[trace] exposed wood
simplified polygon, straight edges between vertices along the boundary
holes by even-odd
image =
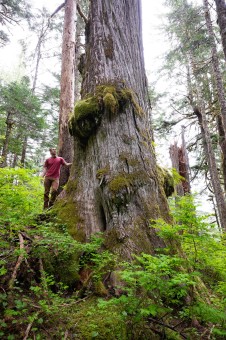
[[[24,259],[24,239],[21,233],[18,234],[20,246],[20,251],[21,253],[18,258],[12,274],[11,278],[9,282],[9,290],[12,290],[14,286],[14,283],[16,279],[17,275],[17,273]]]
[[[174,144],[170,146],[169,153],[170,151],[170,156],[172,164],[172,166],[180,175],[179,162],[179,146],[178,148],[177,143],[174,143]],[[175,189],[178,196],[184,196],[184,189],[181,181],[180,183],[177,184]]]
[[[27,340],[28,337],[33,324],[35,320],[38,316],[40,312],[37,312],[33,317],[32,321],[29,323],[25,332],[25,334],[23,340]]]

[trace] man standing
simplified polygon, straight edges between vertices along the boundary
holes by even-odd
[[[46,209],[52,206],[57,196],[57,190],[59,186],[59,182],[61,165],[64,165],[69,166],[73,163],[68,163],[61,157],[57,157],[56,149],[55,148],[51,148],[49,149],[51,156],[51,157],[47,159],[46,160],[44,164],[43,177],[45,177],[44,182],[44,209]],[[49,201],[49,196],[50,190],[51,188],[51,196]]]

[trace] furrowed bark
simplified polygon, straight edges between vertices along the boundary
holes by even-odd
[[[105,232],[106,247],[110,248],[124,257],[130,259],[133,253],[148,252],[154,252],[155,247],[163,247],[164,243],[157,235],[154,228],[149,226],[150,221],[162,217],[169,220],[167,201],[158,177],[156,161],[152,144],[152,135],[149,122],[150,116],[149,103],[143,56],[143,47],[141,37],[141,6],[139,0],[117,0],[113,2],[106,0],[91,1],[89,21],[86,30],[87,46],[83,73],[82,96],[84,100],[77,104],[88,106],[89,101],[95,101],[95,108],[93,112],[79,112],[79,105],[71,123],[71,130],[75,139],[75,156],[70,178],[64,194],[65,204],[61,209],[73,209],[74,226],[85,234],[86,239],[96,232]]]

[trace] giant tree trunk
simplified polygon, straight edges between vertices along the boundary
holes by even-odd
[[[156,234],[153,220],[162,217],[169,220],[167,201],[157,175],[156,162],[153,149],[149,123],[150,118],[147,85],[144,67],[141,25],[141,8],[139,0],[97,0],[91,2],[89,22],[86,29],[87,35],[87,44],[82,93],[83,100],[77,103],[74,115],[70,123],[70,128],[75,138],[74,162],[69,181],[65,193],[65,207],[61,207],[61,213],[66,216],[63,210],[69,211],[77,228],[85,234],[87,240],[91,234],[101,231],[106,233],[106,245],[126,258],[131,258],[132,253],[153,252],[155,247],[165,246],[163,242]]]
[[[218,18],[218,22],[220,29],[221,36],[223,48],[225,58],[226,60],[226,5],[225,0],[215,0],[217,13]]]
[[[59,156],[63,157],[67,162],[72,162],[73,154],[73,140],[69,133],[68,127],[68,123],[69,115],[72,113],[74,104],[74,74],[75,52],[75,30],[76,8],[76,0],[66,0],[65,5],[64,27],[63,34],[62,57],[61,81],[60,104],[59,127],[59,135],[58,152]],[[69,176],[69,167],[63,167],[61,172],[60,183],[61,188],[67,181]]]

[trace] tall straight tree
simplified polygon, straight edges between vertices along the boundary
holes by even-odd
[[[59,128],[59,137],[58,150],[59,156],[63,157],[67,162],[72,162],[73,154],[73,140],[69,133],[68,126],[68,121],[70,113],[73,111],[74,103],[74,85],[75,81],[74,76],[75,54],[75,31],[76,9],[76,0],[66,0],[65,3],[64,28],[63,33],[62,56],[61,84],[60,101]],[[69,171],[67,166],[62,169],[60,180],[60,188],[67,182],[69,175]]]
[[[224,87],[222,76],[219,63],[217,51],[212,23],[209,10],[209,5],[207,0],[203,0],[203,2],[205,13],[206,24],[209,36],[210,44],[211,44],[212,62],[213,69],[215,78],[217,91],[221,112],[223,127],[225,135],[226,135],[226,100],[225,96]]]
[[[226,60],[226,5],[225,0],[215,0],[217,13],[218,21],[218,22],[220,29],[221,36],[223,48],[225,58]]]
[[[203,18],[200,14],[200,8],[194,6],[190,4],[185,0],[173,1],[175,0],[167,0],[172,10],[168,17],[169,23],[168,30],[174,38],[173,41],[177,44],[173,57],[180,63],[178,64],[187,68],[188,98],[198,119],[201,129],[201,135],[203,142],[203,151],[210,176],[211,186],[214,192],[216,200],[220,223],[223,230],[226,230],[226,203],[218,171],[218,165],[212,142],[212,131],[209,119],[210,115],[207,115],[207,104],[210,98],[207,98],[207,93],[209,89],[205,84],[207,72],[211,74],[208,70],[206,57],[212,52],[212,57],[213,61],[212,65],[215,70],[216,85],[218,85],[217,80],[221,80],[219,68],[216,67],[218,61],[213,38],[209,24],[209,14],[206,1],[204,0],[206,24],[208,32],[203,24]],[[220,100],[220,93],[224,102],[224,97],[219,87],[217,93]],[[223,117],[223,108],[219,100],[222,115]],[[203,77],[203,72],[202,68],[205,68],[205,74]]]
[[[82,100],[77,103],[70,121],[70,131],[74,135],[75,145],[74,162],[68,184],[62,197],[60,215],[70,218],[69,222],[74,231],[81,232],[87,239],[95,232],[105,232],[106,238],[106,246],[112,248],[126,258],[131,258],[132,253],[147,252],[154,252],[154,248],[164,246],[163,241],[158,237],[154,228],[149,226],[150,221],[162,217],[169,220],[167,201],[158,176],[152,138],[149,124],[150,118],[148,92],[144,66],[141,24],[141,5],[140,0],[115,0],[114,2],[106,0],[90,1],[90,11],[86,33],[86,51],[85,62],[83,71]]]

